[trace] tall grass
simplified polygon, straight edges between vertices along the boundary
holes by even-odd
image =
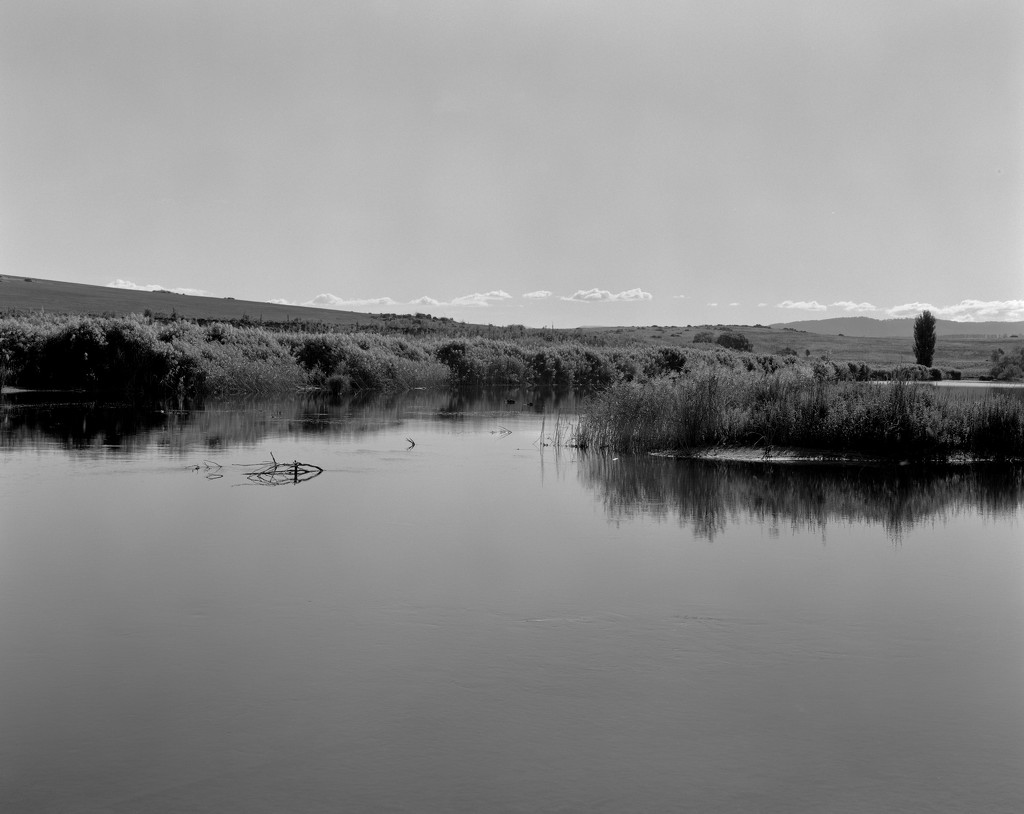
[[[686,379],[617,383],[594,399],[581,420],[578,441],[587,446],[624,451],[683,450],[721,446],[753,446],[763,448],[768,455],[782,446],[900,459],[938,460],[961,454],[989,459],[1024,458],[1024,402],[998,396],[982,401],[960,399],[923,386],[899,382],[876,384],[821,380],[792,370],[762,375],[711,368]]]

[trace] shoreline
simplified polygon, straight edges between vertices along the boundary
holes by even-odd
[[[837,452],[829,450],[792,447],[774,447],[766,454],[765,447],[714,447],[685,450],[658,450],[647,454],[656,457],[686,460],[697,460],[739,463],[825,465],[895,466],[899,467],[921,465],[960,466],[998,463],[1022,466],[1024,458],[984,458],[961,453],[936,459],[918,458],[900,459],[866,455],[854,452]]]

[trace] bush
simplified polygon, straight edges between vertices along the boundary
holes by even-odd
[[[991,359],[993,363],[988,375],[993,379],[1001,381],[1015,381],[1024,379],[1024,345],[1008,353],[1004,352],[1001,348],[993,352]]]
[[[729,349],[741,351],[752,351],[752,344],[746,336],[738,332],[724,332],[717,337],[716,344]]]
[[[715,342],[715,336],[713,332],[707,331],[700,331],[695,334],[693,340],[694,343],[706,343],[711,344]]]

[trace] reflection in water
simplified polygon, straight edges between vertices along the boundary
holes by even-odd
[[[777,535],[780,525],[824,531],[829,523],[879,523],[894,540],[920,522],[942,520],[969,512],[987,516],[1004,515],[1018,510],[1024,501],[1024,472],[1019,468],[961,466],[922,470],[903,468],[772,464],[678,460],[644,456],[614,458],[587,454],[578,461],[581,481],[599,494],[610,519],[617,521],[642,515],[678,518],[680,525],[690,526],[695,536],[712,540],[730,524],[753,520],[766,525],[772,535]]]
[[[506,388],[426,390],[391,395],[367,394],[337,398],[320,392],[275,400],[221,401],[194,407],[166,404],[144,406],[88,400],[52,399],[52,394],[19,394],[0,403],[0,448],[40,447],[56,443],[67,450],[98,451],[116,448],[122,455],[155,447],[177,454],[194,453],[198,448],[212,452],[240,445],[255,445],[270,437],[323,435],[348,436],[379,432],[401,424],[406,418],[425,417],[455,421],[467,421],[524,412],[533,413],[576,412],[580,400],[573,393],[539,389],[519,391]]]

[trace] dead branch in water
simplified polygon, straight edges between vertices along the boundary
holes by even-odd
[[[287,462],[278,462],[271,452],[271,461],[255,465],[246,465],[254,468],[244,474],[251,483],[258,485],[274,486],[288,484],[298,484],[312,479],[322,474],[323,469],[315,465],[297,461]]]

